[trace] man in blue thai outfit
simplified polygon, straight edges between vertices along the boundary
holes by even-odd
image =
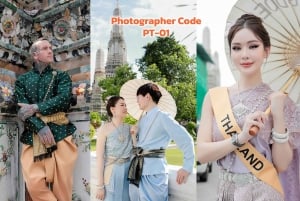
[[[137,101],[139,106],[145,113],[139,121],[137,129],[132,129],[132,132],[138,134],[137,146],[134,150],[134,156],[131,162],[129,171],[130,189],[130,199],[133,201],[168,201],[168,175],[167,162],[165,156],[165,150],[172,138],[176,143],[176,144],[183,153],[184,156],[183,167],[178,170],[176,180],[178,184],[182,184],[186,182],[191,172],[192,174],[194,163],[194,147],[193,140],[185,128],[178,123],[171,115],[159,109],[157,105],[162,95],[162,94],[157,85],[153,83],[148,83],[141,86],[137,91]]]
[[[53,54],[52,47],[48,40],[44,39],[39,39],[31,45],[30,53],[33,59],[33,68],[28,72],[19,76],[15,84],[15,91],[19,107],[18,116],[24,123],[24,130],[19,141],[23,142],[21,158],[22,172],[29,194],[34,201],[72,201],[73,172],[75,162],[77,158],[77,147],[72,141],[72,135],[77,128],[66,118],[65,113],[69,108],[72,95],[72,82],[69,75],[65,72],[58,70],[54,70],[51,66],[53,59]]]

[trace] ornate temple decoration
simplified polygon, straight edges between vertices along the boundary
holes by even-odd
[[[89,1],[80,0],[58,1],[35,1],[29,0],[25,1],[19,0],[5,1],[0,0],[0,51],[6,52],[4,56],[0,56],[0,60],[7,63],[7,65],[11,64],[26,69],[31,68],[31,62],[28,62],[29,53],[29,48],[34,41],[41,37],[47,38],[52,43],[55,56],[59,58],[56,62],[63,62],[61,55],[67,54],[66,59],[71,60],[84,55],[89,56],[88,52],[80,51],[89,45],[90,25],[90,20]],[[71,54],[75,50],[80,54]],[[17,61],[11,62],[12,58],[17,59]],[[83,45],[82,41],[86,41]]]

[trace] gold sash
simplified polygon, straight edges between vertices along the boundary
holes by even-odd
[[[274,188],[278,191],[283,195],[283,190],[281,184],[279,180],[278,174],[272,163],[269,161],[260,153],[249,143],[247,142],[242,147],[238,148],[234,151],[246,167],[258,178]],[[218,87],[209,90],[209,94],[211,99],[213,109],[217,124],[221,132],[225,139],[230,138],[232,134],[237,133],[241,133],[241,130],[236,121],[232,112],[228,94],[227,88],[223,87]]]
[[[63,112],[57,112],[59,113],[51,114],[52,115],[43,116],[39,113],[36,114],[36,116],[40,118],[43,122],[47,124],[47,123],[51,122],[58,125],[65,125],[69,123],[69,119],[67,118],[65,113]]]
[[[34,161],[41,161],[42,159],[51,157],[53,151],[57,149],[56,144],[49,144],[45,145],[40,142],[40,139],[38,135],[37,134],[33,134],[33,147],[34,157]],[[36,114],[37,118],[38,117],[46,124],[50,122],[54,123],[58,125],[65,125],[69,123],[69,120],[64,112],[59,112],[51,115],[43,116],[39,113]]]
[[[106,163],[104,169],[104,185],[108,185],[110,182],[110,180],[113,168],[115,164],[121,164],[129,161],[131,159],[129,158],[119,158],[109,157],[107,158],[106,159]]]

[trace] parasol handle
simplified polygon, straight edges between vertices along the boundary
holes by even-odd
[[[254,125],[250,128],[249,133],[251,136],[255,136],[259,130],[259,127],[258,127]],[[271,110],[270,106],[269,106],[264,113],[267,115],[269,115]]]
[[[291,84],[298,78],[298,73],[300,72],[296,70],[281,88],[280,91],[286,94],[288,93],[286,91],[290,85]],[[252,126],[249,131],[249,134],[253,136],[255,136],[257,133],[259,129],[257,126]],[[271,110],[270,106],[266,109],[265,114],[269,115],[269,114]]]

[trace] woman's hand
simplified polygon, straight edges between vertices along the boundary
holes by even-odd
[[[132,139],[133,146],[136,146],[137,144],[137,140],[138,126],[137,125],[133,125],[132,127],[131,125],[130,132]]]
[[[138,126],[136,125],[132,125],[134,126],[131,126],[130,130],[130,134],[133,136],[136,136],[138,132]]]
[[[264,112],[260,111],[256,111],[256,112],[250,114],[246,116],[242,131],[242,132],[239,136],[239,142],[242,144],[248,142],[253,136],[249,134],[250,128],[254,126],[258,127],[259,129],[263,128],[266,121],[268,117]]]
[[[282,117],[284,109],[284,104],[287,97],[287,94],[283,92],[278,91],[273,93],[269,96],[270,102],[271,112],[273,117],[277,118],[278,117]]]
[[[97,190],[96,199],[103,200],[105,199],[105,188],[98,188]]]

